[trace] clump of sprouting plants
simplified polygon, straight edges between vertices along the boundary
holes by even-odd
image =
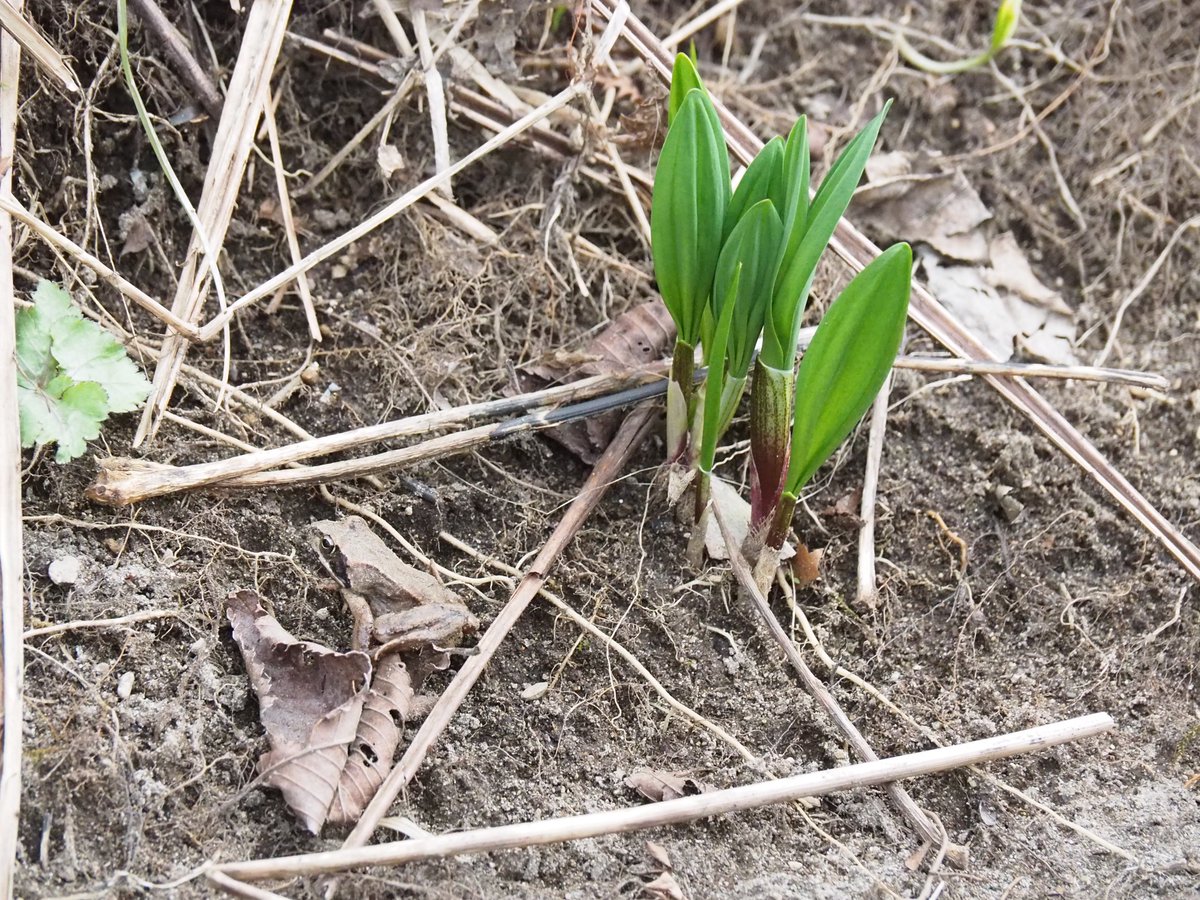
[[[810,198],[810,158],[805,117],[800,117],[786,139],[775,136],[750,163],[734,191],[722,125],[690,57],[680,53],[674,65],[668,111],[668,131],[655,175],[651,219],[653,260],[660,293],[677,327],[667,404],[667,452],[673,502],[692,485],[697,533],[705,527],[717,447],[732,421],[749,382],[751,510],[746,552],[758,561],[757,570],[773,572],[802,489],[853,428],[871,404],[892,365],[902,339],[910,291],[912,256],[908,244],[894,244],[860,272],[831,304],[796,368],[801,321],[817,266],[855,190],[888,110],[887,106],[848,143]],[[696,383],[696,349],[707,374]]]

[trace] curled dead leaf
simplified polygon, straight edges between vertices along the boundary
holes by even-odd
[[[646,769],[641,769],[632,773],[624,779],[624,784],[633,789],[649,800],[656,802],[704,793],[709,790],[708,786],[689,775]]]
[[[619,316],[593,339],[582,352],[566,357],[566,364],[558,356],[552,355],[526,367],[521,374],[522,390],[533,390],[551,383],[573,381],[588,376],[641,367],[662,358],[674,341],[675,326],[663,304],[656,300],[641,304]],[[607,446],[623,418],[623,412],[616,411],[549,430],[547,436],[557,441],[588,464],[593,464]]]

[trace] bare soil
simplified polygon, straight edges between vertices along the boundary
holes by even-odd
[[[953,383],[914,393],[932,377],[899,374],[879,490],[882,597],[873,607],[855,601],[856,525],[835,508],[861,481],[866,439],[861,432],[812,487],[796,526],[810,546],[826,548],[823,579],[799,597],[827,651],[944,741],[966,740],[1105,709],[1120,723],[1113,735],[988,768],[995,776],[1126,852],[1121,856],[967,771],[912,782],[911,791],[972,854],[968,869],[907,870],[915,839],[880,791],[831,796],[810,811],[778,808],[648,833],[354,874],[346,897],[636,897],[660,871],[644,842],[662,844],[687,897],[1091,897],[1200,896],[1199,610],[1195,586],[1150,538],[982,383]],[[336,848],[340,834],[307,835],[275,794],[255,786],[255,761],[266,745],[254,699],[222,613],[223,597],[238,587],[261,591],[295,635],[345,648],[350,621],[308,544],[307,525],[336,512],[315,490],[187,494],[114,511],[84,501],[93,460],[62,466],[27,455],[25,500],[29,626],[163,610],[176,616],[117,629],[82,629],[28,640],[20,897],[142,895],[205,862]],[[1171,2],[1027,4],[1021,38],[998,62],[1035,112],[1070,91],[1032,134],[1022,106],[986,68],[945,81],[897,65],[889,46],[860,24],[833,24],[810,15],[901,15],[890,5],[814,3],[791,10],[747,0],[733,30],[708,28],[696,40],[714,91],[763,136],[780,132],[807,110],[844,135],[889,95],[897,99],[881,145],[954,156],[1004,229],[1015,231],[1039,275],[1076,309],[1083,359],[1097,354],[1118,306],[1200,201],[1195,5]],[[501,234],[500,247],[484,248],[417,206],[313,274],[325,341],[310,347],[294,296],[274,316],[253,308],[234,327],[231,381],[264,400],[312,358],[321,368],[279,410],[315,434],[502,394],[515,367],[553,351],[577,349],[613,316],[651,297],[650,263],[624,199],[595,186],[576,167],[514,142],[455,179],[456,201]],[[637,767],[683,772],[719,788],[762,777],[717,739],[672,715],[633,670],[535,602],[396,809],[434,833],[642,803],[622,780]],[[635,653],[678,698],[731,731],[779,775],[846,763],[847,747],[794,681],[719,567],[700,580],[680,561],[687,539],[652,482],[663,445],[647,443],[567,552],[548,585]],[[87,117],[25,64],[15,191],[23,202],[157,296],[170,298],[189,229],[158,172],[116,68],[114,15],[109,3],[37,3],[33,17],[72,60],[93,105]],[[1086,384],[1043,385],[1051,399],[1193,540],[1200,539],[1200,247],[1190,231],[1125,317],[1111,364],[1162,372],[1173,381],[1168,395]],[[537,551],[587,471],[556,443],[530,436],[332,491],[380,514],[425,552],[468,579],[497,575],[439,539],[443,530],[514,566]],[[316,171],[382,104],[386,85],[288,42],[276,80],[284,157],[291,172]],[[433,169],[428,119],[418,90],[391,126],[408,166],[384,186],[369,142],[314,194],[297,201],[307,250],[337,235]],[[565,85],[570,16],[543,35],[545,7],[484,3],[486,23],[464,39],[500,78],[545,89]],[[268,153],[253,160],[226,247],[226,278],[239,293],[288,264],[282,229],[258,212],[276,194]],[[17,247],[19,273],[53,278],[137,332],[158,335],[152,323],[30,236]],[[849,683],[830,686],[881,755],[927,748],[928,738]],[[913,10],[912,25],[969,49],[986,41],[992,4],[933,1]],[[151,111],[166,118],[192,101],[159,47],[135,24],[130,44]],[[334,27],[385,50],[390,39],[364,4],[298,4],[290,31],[315,38]],[[624,159],[651,171],[654,111],[665,93],[645,72],[633,72],[617,111],[629,117]],[[268,420],[213,409],[212,398],[186,386],[175,396],[178,414],[262,447],[291,439]],[[233,66],[243,18],[214,2],[167,7],[196,36],[196,9],[225,73]],[[191,196],[198,197],[214,126],[157,124]],[[146,456],[176,464],[217,458],[230,449],[168,422]],[[459,587],[485,625],[509,595],[496,580]],[[634,5],[660,36],[686,18],[683,4]],[[129,453],[133,416],[107,427],[96,455]],[[120,256],[131,212],[151,223],[152,246]],[[483,140],[477,127],[451,117],[452,154],[460,157]],[[46,569],[63,556],[83,563],[75,585],[53,585]],[[602,247],[613,259],[568,258],[575,233]],[[219,374],[220,348],[204,347],[191,362]],[[958,548],[929,512],[966,543],[969,564],[960,580]],[[319,896],[314,881],[280,886],[288,897]],[[212,890],[193,880],[167,894],[198,897]],[[997,503],[999,487],[1012,489],[1019,513]],[[725,471],[738,479],[746,456],[732,454]],[[527,685],[551,682],[539,699],[521,698]],[[1052,60],[1049,45],[1085,70]],[[914,328],[909,348],[932,348]]]

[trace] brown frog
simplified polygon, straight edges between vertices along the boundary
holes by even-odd
[[[378,658],[381,652],[403,652],[431,647],[440,650],[455,646],[464,634],[475,633],[479,622],[457,595],[428,574],[402,562],[359,516],[349,516],[337,521],[318,521],[313,524],[316,549],[326,567],[340,585],[343,598],[354,620],[351,642],[353,649],[367,651],[373,640],[381,646],[374,655]]]

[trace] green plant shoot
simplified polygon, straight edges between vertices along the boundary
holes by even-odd
[[[789,421],[792,402],[795,360],[800,327],[816,267],[852,197],[890,106],[890,102],[847,144],[822,181],[810,205],[808,198],[810,163],[805,119],[799,120],[789,136],[784,155],[785,208],[783,248],[763,333],[762,351],[756,363],[751,396],[751,532],[761,533],[779,502],[790,453]]]
[[[669,461],[679,460],[686,450],[693,405],[694,352],[700,337],[722,241],[724,219],[731,195],[730,172],[724,135],[715,110],[689,58],[681,53],[675,61],[670,106],[670,125],[655,175],[651,213],[652,253],[659,290],[678,330],[668,393],[667,432]]]
[[[842,442],[869,407],[892,366],[903,336],[911,285],[912,255],[909,245],[902,243],[891,246],[854,278],[827,311],[801,361],[796,380],[796,393],[790,457],[783,494],[774,516],[766,544],[774,549],[782,546],[801,489]]]
[[[62,464],[85,453],[86,442],[99,436],[100,426],[111,413],[132,411],[142,406],[151,386],[123,348],[108,332],[83,317],[64,289],[42,280],[34,291],[34,305],[17,312],[15,327],[19,420],[22,447],[57,443],[56,460]]]
[[[1010,41],[1019,24],[1022,0],[1001,0],[993,25],[992,33],[988,48],[979,54],[957,60],[945,61],[935,60],[914,48],[901,33],[897,32],[895,42],[896,50],[904,60],[917,69],[936,75],[954,74],[970,70],[987,64],[999,54]]]

